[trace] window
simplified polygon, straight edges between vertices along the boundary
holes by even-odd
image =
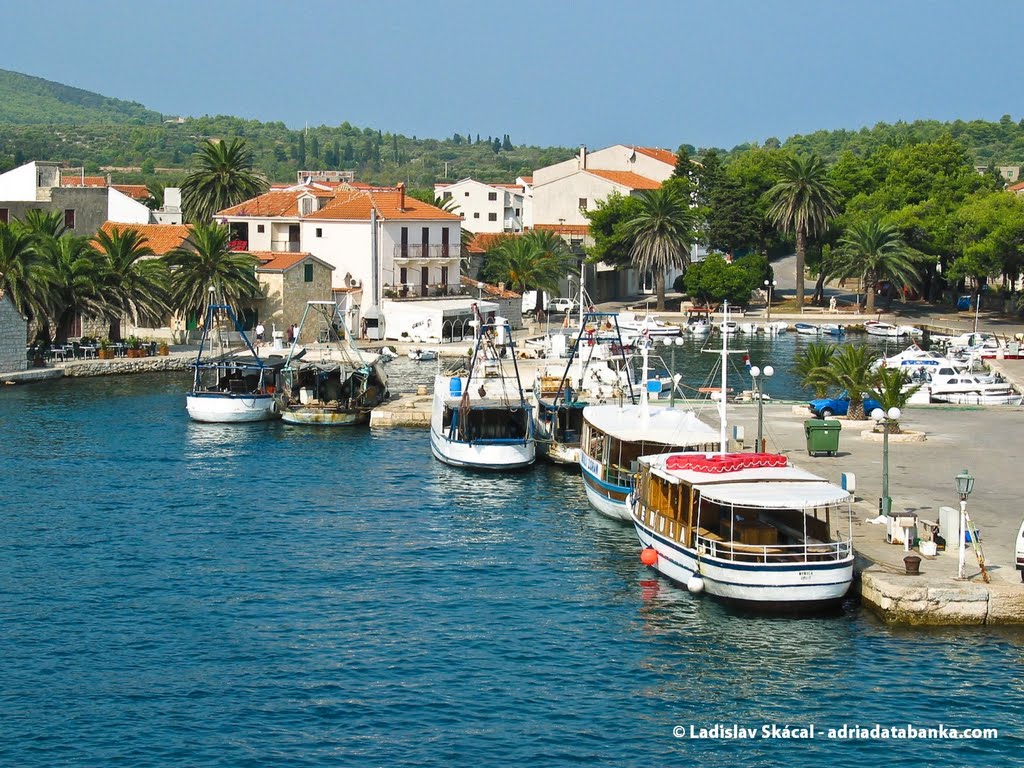
[[[0,222],[5,224],[9,223],[9,208],[0,208]]]
[[[305,197],[301,199],[301,211],[302,215],[307,215],[313,212],[313,199],[310,197]]]
[[[470,194],[467,190],[464,194],[465,197],[469,197],[470,195]]]
[[[521,210],[520,208],[516,208],[514,209],[515,213],[515,217],[516,215],[517,217],[521,215]]]
[[[318,239],[322,237],[322,228],[317,227],[315,230],[315,235]]]
[[[304,264],[304,282],[309,283],[313,282],[313,273],[314,267],[313,263],[309,262],[309,263]]]
[[[444,192],[442,197],[443,198],[441,199],[446,201],[452,199],[452,193],[450,192]]]
[[[474,212],[473,217],[475,219],[479,219],[480,215],[479,212]]]
[[[579,198],[578,202],[578,206],[580,210],[587,210],[587,198]]]
[[[257,232],[260,233],[264,233],[265,231],[265,225],[263,224],[258,224],[257,227]]]
[[[70,229],[75,228],[75,209],[65,209],[64,214],[64,224],[65,228]]]
[[[491,201],[496,201],[497,199],[497,193],[495,192],[492,192],[488,193],[488,200]]]
[[[497,221],[497,214],[493,212],[492,212],[488,214],[488,220],[491,221]]]

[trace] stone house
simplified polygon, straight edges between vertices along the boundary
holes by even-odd
[[[25,370],[27,367],[26,347],[28,335],[28,323],[18,310],[9,296],[0,290],[0,372],[13,372]]]
[[[268,335],[275,330],[284,331],[293,324],[298,325],[301,321],[308,301],[332,301],[332,274],[335,268],[331,264],[308,253],[272,252],[249,252],[261,262],[256,271],[263,296],[257,302],[256,307],[258,319],[265,325]]]

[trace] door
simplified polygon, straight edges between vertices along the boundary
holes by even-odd
[[[298,224],[293,224],[289,225],[288,244],[288,252],[300,252],[300,228]]]
[[[421,267],[421,296],[425,297],[428,296],[428,289],[429,267]]]
[[[445,227],[441,231],[442,239],[441,243],[442,247],[442,258],[449,258],[449,228]]]
[[[400,237],[400,258],[408,258],[408,247],[409,243],[408,238],[408,227],[402,227]]]
[[[423,227],[421,231],[421,244],[422,248],[421,253],[421,258],[427,258],[430,256],[429,249],[429,227]]]

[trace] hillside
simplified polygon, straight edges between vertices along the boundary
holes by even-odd
[[[135,124],[159,124],[163,118],[160,114],[149,110],[140,104],[106,97],[92,92],[12,71],[0,70],[0,123],[32,125]]]

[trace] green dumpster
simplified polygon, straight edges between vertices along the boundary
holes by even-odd
[[[839,437],[841,429],[841,423],[836,420],[810,419],[804,422],[807,450],[809,455],[814,456],[820,453],[824,453],[835,456],[839,447]]]

